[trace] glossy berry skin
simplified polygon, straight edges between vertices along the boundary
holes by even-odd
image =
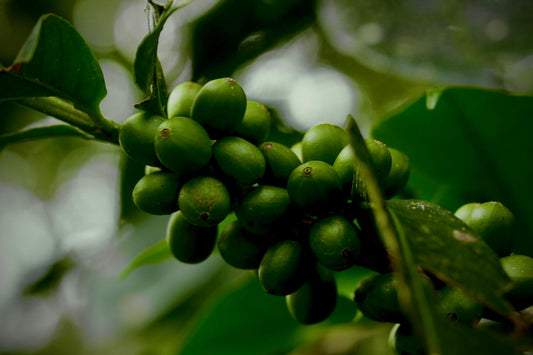
[[[247,185],[251,185],[261,178],[265,174],[266,164],[263,155],[259,149],[249,142],[239,137],[233,136],[228,136],[216,141],[213,147],[213,156],[216,167],[224,175],[240,184]]]
[[[447,319],[453,323],[461,323],[467,325],[472,325],[480,320],[483,312],[483,306],[472,298],[461,291],[448,286],[439,291],[440,295],[440,300],[438,307],[439,312]]]
[[[301,243],[293,240],[283,240],[268,249],[262,259],[258,269],[258,276],[261,284],[267,293],[280,296],[284,296],[292,293],[299,289],[305,281],[306,261],[305,251]]]
[[[317,265],[314,271],[312,271],[303,285],[295,292],[286,296],[286,301],[287,307],[292,317],[298,322],[302,324],[313,324],[321,322],[330,316],[336,306],[337,300],[337,287],[333,272],[319,265]]]
[[[168,98],[167,105],[167,114],[169,118],[181,116],[190,118],[192,105],[194,99],[202,87],[202,85],[191,81],[187,81],[179,84],[172,90]]]
[[[396,324],[391,330],[389,337],[389,344],[394,354],[403,355],[427,355],[426,351],[420,340],[417,338],[412,329],[408,324]]]
[[[304,135],[302,139],[302,161],[305,162],[313,160],[317,160],[325,162],[331,165],[333,164],[338,154],[348,142],[344,131],[341,127],[331,124],[323,123],[310,128]]]
[[[343,185],[344,191],[351,191],[351,187],[353,182],[354,175],[354,171],[356,167],[356,159],[354,151],[351,145],[346,145],[339,153],[334,162],[333,166],[340,178]]]
[[[365,139],[365,143],[370,155],[376,176],[381,185],[384,186],[387,177],[391,169],[392,161],[391,155],[389,149],[385,144],[380,141],[370,138]]]
[[[255,145],[257,145],[265,141],[269,135],[271,127],[271,117],[270,112],[267,107],[260,103],[255,101],[247,101],[246,110],[242,122],[237,127],[234,134],[246,140]]]
[[[380,186],[385,187],[386,179],[391,169],[392,159],[389,150],[382,142],[369,138],[365,139],[365,143],[369,153],[376,177]],[[351,146],[347,145],[340,152],[332,165],[339,175],[343,185],[344,191],[351,191],[353,182],[357,177],[358,172],[357,161],[354,150]],[[363,195],[364,193],[357,184],[355,188],[357,194]]]
[[[513,283],[513,287],[505,295],[517,310],[521,310],[530,306],[533,305],[533,258],[525,255],[510,255],[500,259],[503,268]]]
[[[119,143],[123,150],[133,159],[141,164],[159,167],[160,163],[154,148],[155,136],[159,126],[165,119],[164,117],[143,112],[134,114],[125,120],[122,124],[119,131]]]
[[[342,185],[339,177],[333,166],[321,161],[309,161],[300,165],[291,172],[287,184],[287,189],[290,197],[294,204],[303,211],[314,214],[320,214],[330,210],[339,202],[342,195]]]
[[[259,147],[266,161],[266,168],[265,175],[263,180],[271,184],[277,185],[282,187],[286,187],[288,178],[293,170],[301,164],[301,162],[297,155],[289,148],[281,143],[269,141],[262,143]]]
[[[197,94],[193,102],[191,110],[191,118],[201,124],[207,131],[212,139],[217,139],[226,135],[232,134],[243,120],[246,109],[247,101],[245,93],[239,84],[233,78],[219,78],[208,82],[203,86]]]
[[[509,209],[499,202],[492,201],[484,203],[471,203],[461,206],[454,214],[462,220],[479,236],[501,257],[505,256],[510,254],[516,234],[516,224],[514,216]]]
[[[302,149],[302,142],[300,141],[292,145],[290,148],[296,155],[300,160],[302,162],[303,162]]]
[[[135,186],[132,193],[133,201],[136,206],[143,211],[151,214],[158,215],[170,214],[178,210],[178,193],[183,183],[179,176],[170,172],[156,171],[146,175],[139,180]]]
[[[221,232],[217,243],[220,254],[226,263],[238,269],[257,269],[267,249],[267,245],[261,237],[253,234],[241,227],[239,221],[234,221],[226,226]]]
[[[356,228],[352,223],[342,216],[338,215],[321,219],[312,226],[309,236],[309,242],[311,249],[319,262],[321,264],[329,269],[339,271],[347,269],[354,265],[360,251],[360,243]]]
[[[197,172],[209,164],[212,154],[211,142],[207,133],[200,124],[186,117],[173,117],[166,120],[161,123],[155,136],[155,149],[157,156],[166,168],[181,174]]]
[[[203,227],[208,227],[216,225],[226,218],[231,210],[231,199],[228,191],[221,181],[211,177],[196,177],[186,182],[182,187],[178,196],[178,201],[182,214],[188,222],[196,226]]]
[[[400,323],[405,321],[405,317],[402,313],[397,293],[397,282],[394,280],[392,272],[385,274],[376,274],[366,277],[357,287],[355,293],[355,301],[360,311],[369,318],[381,322],[385,322]]]
[[[182,262],[192,264],[199,263],[207,259],[213,251],[217,235],[217,226],[211,227],[200,227],[190,224],[184,217],[182,213],[179,211],[172,214],[169,220],[167,227],[166,241],[173,256],[178,260]]]
[[[410,166],[409,159],[406,154],[396,149],[388,147],[391,157],[391,167],[388,175],[385,180],[385,192],[386,196],[390,198],[395,195],[403,189],[406,185],[408,181],[410,174]]]
[[[240,202],[235,209],[235,214],[243,227],[253,233],[261,235],[266,235],[282,227],[282,223],[288,212],[291,202],[287,190],[280,187],[265,185],[261,185],[252,188]]]

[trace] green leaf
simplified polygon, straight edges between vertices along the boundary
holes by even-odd
[[[172,255],[169,249],[167,244],[166,239],[162,239],[162,240],[146,249],[136,256],[124,270],[120,273],[120,279],[124,280],[132,271],[142,266],[164,262],[172,257]]]
[[[292,318],[287,308],[285,298],[268,294],[264,291],[256,277],[245,276],[236,283],[231,284],[221,295],[213,295],[216,299],[208,303],[208,308],[204,314],[200,314],[197,325],[189,337],[183,348],[174,352],[184,355],[199,354],[235,355],[264,354],[285,354],[303,343],[316,341],[317,336],[323,335],[323,330],[335,324],[351,323],[356,311],[356,307],[353,301],[341,295],[338,296],[335,310],[324,322],[313,325],[301,325]]]
[[[533,141],[530,136],[533,126],[533,97],[507,94],[488,90],[461,87],[435,90],[413,103],[402,111],[381,122],[372,129],[372,136],[405,153],[410,158],[411,176],[407,187],[414,198],[434,202],[451,211],[468,202],[500,201],[515,214],[520,229],[513,252],[533,256],[533,205],[530,200],[533,195],[533,166],[528,158],[533,151]]]
[[[38,139],[44,139],[52,137],[60,137],[71,136],[80,137],[86,139],[94,139],[94,137],[70,125],[51,125],[53,126],[38,127],[2,135],[0,135],[0,150],[4,145],[8,144]]]
[[[164,108],[167,100],[167,86],[162,67],[157,56],[157,50],[159,42],[159,38],[166,22],[172,13],[190,4],[193,0],[183,1],[180,5],[172,6],[172,0],[164,8],[151,2],[157,23],[151,32],[145,36],[137,49],[134,64],[135,80],[140,89],[150,97],[136,105],[137,108],[156,113],[160,115],[166,116]]]
[[[452,213],[432,203],[418,200],[390,200],[387,204],[398,220],[399,226],[407,238],[413,254],[415,263],[447,283],[462,289],[481,302],[501,314],[508,316],[513,312],[513,308],[502,296],[504,292],[510,288],[511,282],[503,270],[498,257],[490,247],[474,234],[466,225]]]
[[[0,69],[0,100],[13,100],[31,97],[56,96],[73,103],[75,107],[84,112],[100,112],[99,105],[107,93],[102,71],[94,55],[83,38],[69,23],[57,16],[49,14],[41,17],[12,65],[8,68]]]
[[[250,62],[264,52],[281,43],[286,42],[312,25],[315,21],[314,2],[298,0],[274,1],[256,1],[227,0],[216,2],[214,6],[201,17],[192,23],[191,37],[193,80],[208,80],[232,75],[236,69],[245,63]]]
[[[179,353],[183,355],[199,354],[238,355],[248,355],[252,350],[254,354],[271,354],[277,351],[283,353],[295,345],[294,333],[300,326],[291,317],[286,307],[285,297],[278,297],[266,294],[256,278],[249,278],[242,284],[235,285],[227,294],[211,303],[210,308],[200,322],[184,347]]]

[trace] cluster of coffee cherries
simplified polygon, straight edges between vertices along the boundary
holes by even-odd
[[[172,254],[181,262],[198,263],[208,258],[216,246],[221,256],[229,265],[241,269],[257,270],[258,278],[266,293],[286,297],[288,308],[295,319],[304,324],[320,322],[329,316],[337,302],[337,287],[333,272],[347,269],[356,264],[365,265],[369,259],[378,264],[364,249],[376,249],[376,242],[365,242],[362,230],[365,223],[357,222],[357,214],[362,213],[359,201],[352,200],[352,185],[356,160],[343,128],[330,124],[319,124],[308,130],[301,141],[290,147],[268,139],[272,124],[269,110],[261,103],[248,100],[241,86],[233,78],[221,78],[204,83],[185,82],[173,88],[167,103],[167,118],[144,112],[135,114],[124,121],[120,129],[119,140],[122,148],[130,157],[147,166],[146,174],[137,183],[133,190],[133,201],[140,210],[157,215],[170,214],[166,239]],[[387,196],[393,195],[405,185],[409,172],[407,156],[371,138],[366,143]],[[233,212],[237,219],[221,228],[217,226]]]
[[[185,82],[173,88],[167,103],[167,118],[144,112],[133,115],[122,124],[119,136],[121,146],[130,157],[147,166],[146,172],[133,189],[133,201],[140,210],[157,215],[170,215],[166,236],[169,248],[174,257],[183,263],[198,263],[207,259],[216,248],[225,262],[238,269],[255,270],[260,283],[267,293],[285,297],[289,312],[299,323],[310,324],[326,320],[336,306],[337,288],[334,273],[358,265],[378,272],[359,284],[354,298],[363,314],[375,320],[400,323],[405,319],[398,303],[389,260],[375,228],[372,217],[364,202],[364,184],[360,184],[356,157],[343,128],[325,123],[310,128],[300,141],[290,147],[269,138],[273,123],[268,109],[261,103],[248,100],[242,87],[232,78],[221,78],[204,83]],[[405,154],[369,137],[365,142],[379,183],[386,197],[390,198],[403,189],[409,177],[409,160]],[[443,299],[459,300],[463,296],[458,290],[442,291]],[[447,314],[454,313],[462,319],[459,311],[446,306]],[[229,215],[231,222],[219,226]]]

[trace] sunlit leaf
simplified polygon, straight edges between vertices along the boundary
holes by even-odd
[[[165,239],[162,240],[146,249],[136,256],[125,269],[121,272],[120,277],[121,279],[125,279],[131,272],[140,267],[147,265],[160,263],[170,259],[172,255]]]

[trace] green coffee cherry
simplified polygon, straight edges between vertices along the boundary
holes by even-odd
[[[321,161],[309,161],[302,164],[292,171],[287,182],[287,189],[290,197],[294,204],[302,210],[311,213],[322,213],[328,211],[338,203],[342,194],[342,185],[339,177],[334,168],[330,165]]]
[[[192,264],[201,262],[208,258],[214,249],[217,233],[217,226],[211,227],[198,227],[191,224],[185,219],[180,210],[172,214],[169,220],[167,227],[166,241],[173,256],[178,260],[183,262]]]
[[[269,110],[262,104],[254,101],[247,101],[246,109],[243,120],[237,127],[234,134],[250,142],[255,145],[257,145],[266,140],[270,132],[271,124],[271,118]]]
[[[303,162],[302,147],[302,143],[301,141],[292,145],[290,148],[296,155],[300,160],[302,162]]]
[[[320,322],[328,318],[335,308],[337,300],[337,287],[333,272],[319,265],[316,268],[307,279],[307,280],[297,291],[286,296],[286,303],[289,311],[293,318],[300,323],[305,324],[312,324]]]
[[[138,208],[147,213],[158,215],[170,214],[178,210],[178,194],[180,189],[183,184],[178,175],[170,172],[156,171],[141,178],[135,186],[132,193],[133,201]]]
[[[195,226],[204,227],[214,226],[224,220],[231,210],[231,199],[228,191],[221,181],[211,177],[196,177],[186,182],[181,189],[178,196],[178,201],[180,209],[187,221]]]
[[[160,161],[170,170],[180,173],[192,173],[200,170],[209,164],[212,154],[211,142],[206,132],[199,123],[185,117],[172,117],[161,123],[155,138],[155,150]]]
[[[279,187],[265,185],[261,185],[251,189],[250,191],[238,205],[235,210],[235,214],[242,227],[256,234],[265,235],[280,227],[283,220],[286,216],[291,202],[287,190]]]
[[[389,344],[394,354],[403,355],[426,355],[427,353],[424,347],[419,339],[415,335],[412,329],[412,327],[407,324],[396,324],[391,330],[389,337]]]
[[[258,271],[258,276],[261,283],[266,292],[270,294],[283,296],[293,293],[301,287],[305,280],[306,258],[303,246],[298,241],[290,240],[285,240],[279,242],[267,250],[261,261]]]
[[[530,306],[533,305],[533,258],[525,255],[510,255],[500,259],[503,269],[514,284],[511,290],[510,290],[505,294],[506,296],[517,310],[521,310]]]
[[[287,181],[292,171],[301,164],[300,160],[292,150],[283,144],[275,142],[266,142],[258,146],[265,159],[266,163],[266,168],[264,180],[283,187],[286,187]]]
[[[375,139],[367,138],[365,141],[368,150],[373,164],[378,182],[383,186],[386,179],[391,169],[392,161],[391,154],[389,150],[385,144]]]
[[[223,174],[231,178],[240,184],[251,185],[264,175],[266,167],[265,160],[260,150],[255,146],[249,142],[239,137],[234,136],[230,136],[218,140],[213,146],[213,155],[216,166]]]
[[[154,138],[159,126],[165,119],[164,117],[147,113],[148,112],[141,112],[133,115],[126,119],[122,124],[119,131],[119,141],[122,148],[131,158],[145,165],[158,166],[161,165],[154,149]]]
[[[515,237],[516,230],[515,219],[511,211],[499,202],[487,202],[485,203],[470,203],[462,206],[454,213],[458,218],[462,220],[479,236],[500,256],[505,256],[510,254]]]
[[[201,124],[207,131],[211,138],[215,139],[234,132],[242,121],[246,110],[247,102],[245,93],[239,84],[233,78],[221,78],[207,82],[200,90],[197,94],[193,102],[191,112],[191,118]]]
[[[340,152],[348,142],[344,131],[341,127],[334,125],[325,123],[323,124],[319,124],[309,129],[304,135],[302,139],[302,161],[305,162],[315,160],[322,161],[332,165]]]
[[[333,166],[340,178],[343,185],[344,190],[350,191],[352,185],[354,172],[356,165],[356,159],[354,151],[351,145],[346,145],[340,152],[334,161]]]
[[[446,285],[440,292],[441,298],[438,307],[439,312],[449,320],[452,322],[456,322],[468,325],[472,325],[480,320],[483,312],[483,306],[472,298],[461,291]]]
[[[329,269],[338,271],[347,269],[354,265],[360,251],[360,241],[355,227],[352,222],[341,216],[331,216],[320,220],[312,226],[309,236],[309,242],[311,249],[319,262]]]
[[[402,313],[397,294],[397,283],[391,272],[386,274],[373,274],[364,279],[357,287],[355,293],[355,301],[360,311],[369,318],[377,321],[384,322],[400,323],[405,321],[405,317]]]
[[[391,167],[388,175],[385,180],[385,192],[388,197],[392,197],[403,189],[407,183],[410,174],[409,159],[406,154],[398,150],[389,147],[389,151],[391,156]]]
[[[168,98],[167,107],[167,114],[169,118],[181,116],[190,118],[192,105],[194,99],[202,87],[199,83],[188,81],[180,84],[175,87],[171,92]]]
[[[234,221],[226,226],[221,232],[217,243],[220,254],[226,263],[238,269],[257,269],[267,249],[265,242],[259,237],[253,234],[241,227],[239,221]]]

